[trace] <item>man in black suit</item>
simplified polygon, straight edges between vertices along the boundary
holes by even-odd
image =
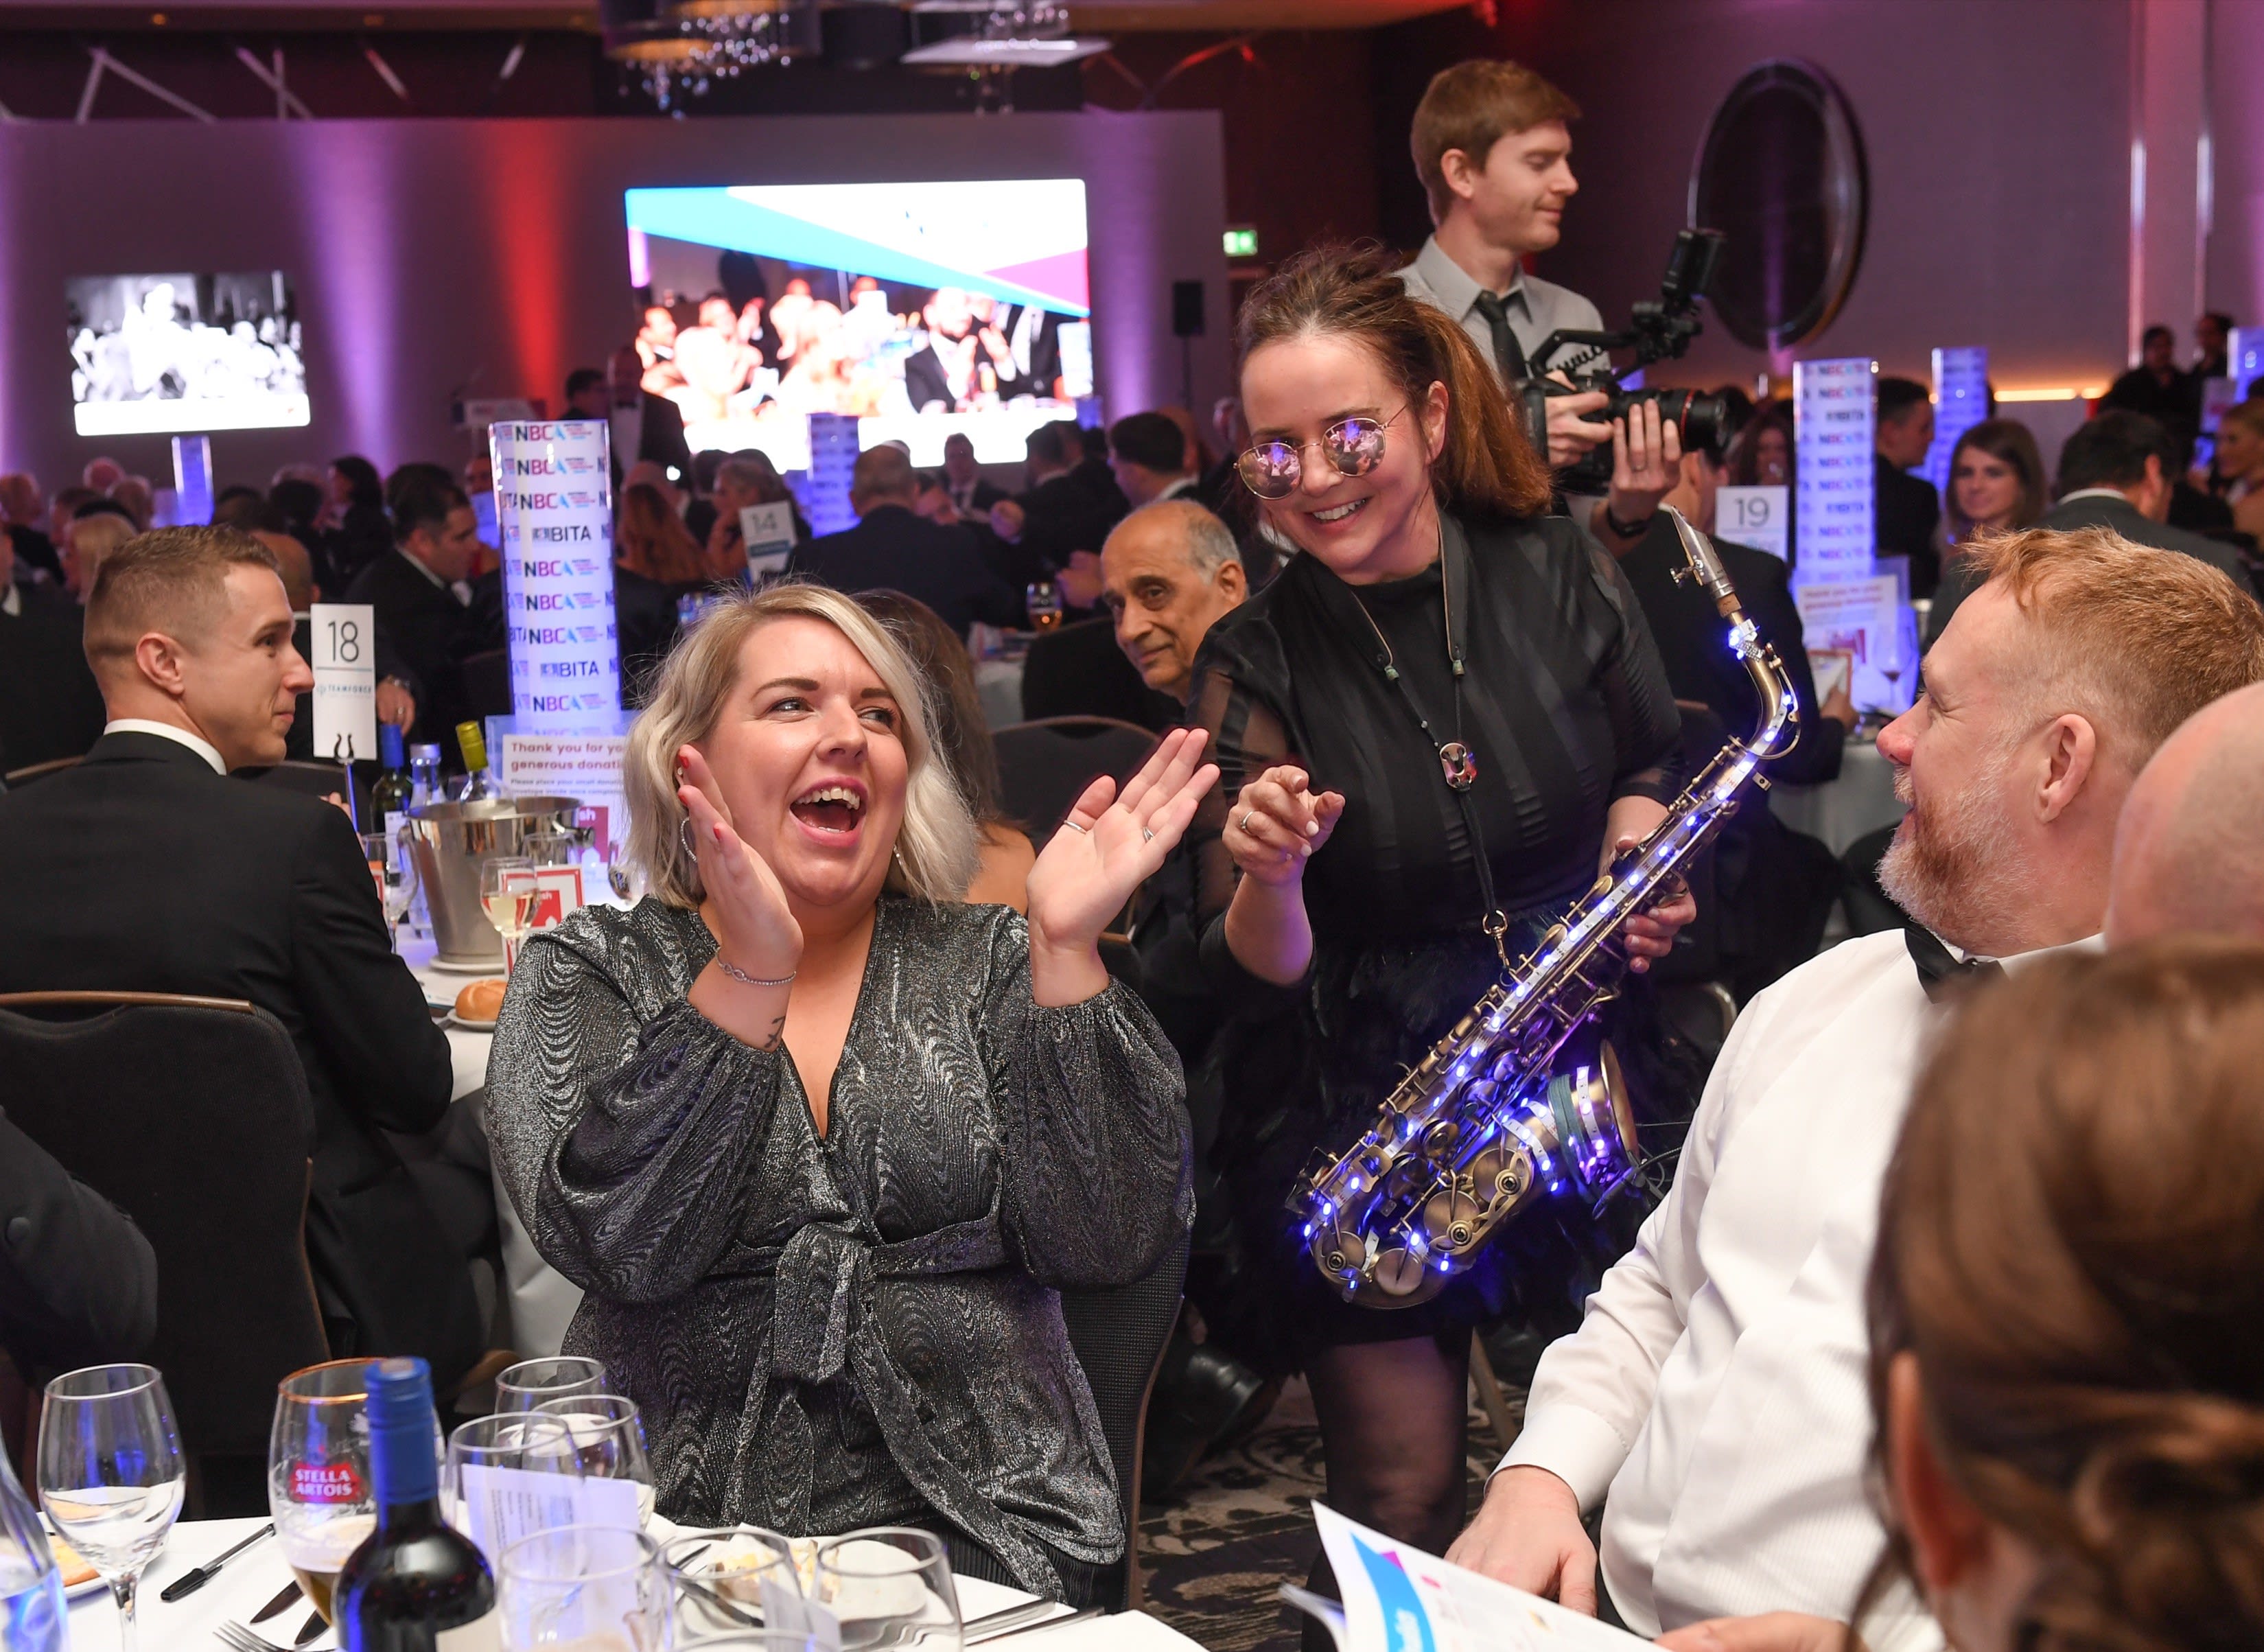
[[[35,478],[25,472],[0,476],[0,540],[11,540],[18,562],[60,586],[63,571],[55,543],[40,526],[48,509]]]
[[[153,1249],[128,1217],[83,1183],[4,1116],[0,1116],[0,1345],[26,1380],[35,1385],[62,1371],[134,1360],[148,1348],[156,1328],[157,1265]]]
[[[2174,445],[2168,472],[2173,477],[2181,471],[2198,431],[2199,392],[2195,379],[2176,367],[2174,334],[2168,326],[2154,323],[2142,333],[2140,363],[2116,378],[2100,402],[2101,411],[2118,411],[2138,414],[2153,419],[2166,432]]]
[[[1934,438],[1934,417],[1929,389],[1913,380],[1883,376],[1876,381],[1875,426],[1875,533],[1878,554],[1905,558],[1912,596],[1930,597],[1940,578],[1940,558],[1933,539],[1940,517],[1940,496],[1932,484],[1909,472],[1925,461]]]
[[[678,482],[688,485],[693,460],[686,438],[681,410],[671,399],[642,389],[642,363],[633,344],[616,352],[605,373],[588,367],[573,371],[565,382],[565,418],[606,420],[609,425],[612,484],[618,493],[629,466],[646,460],[659,463]]]
[[[82,641],[82,614],[76,603],[53,585],[35,585],[21,580],[8,534],[0,531],[0,773],[84,753],[99,736],[104,720],[100,695],[86,661]]]
[[[883,588],[897,590],[926,604],[963,637],[976,620],[1005,626],[1020,613],[1020,597],[995,575],[968,529],[930,522],[914,513],[918,478],[903,449],[889,444],[860,453],[853,469],[850,501],[860,518],[858,527],[811,540],[795,549],[787,571],[849,593]]]
[[[2134,543],[2191,556],[2224,571],[2240,591],[2255,597],[2258,589],[2234,547],[2166,524],[2175,469],[2176,440],[2158,420],[2130,411],[2103,412],[2078,428],[2062,447],[2057,474],[2059,501],[2038,526],[2060,532],[2085,527],[2107,527]],[[1929,620],[1928,642],[1941,635],[1957,607],[1978,585],[1963,559],[1954,559],[1936,594]]]
[[[983,476],[970,437],[962,432],[954,432],[946,439],[943,449],[943,469],[946,490],[954,508],[962,518],[971,520],[986,518],[993,506],[1011,497]]]
[[[1026,492],[993,506],[990,523],[1003,549],[1009,575],[1018,585],[1050,578],[1070,566],[1079,551],[1095,559],[1105,538],[1128,509],[1104,463],[1088,467],[1082,431],[1073,421],[1061,420],[1041,426],[1026,438]],[[1093,591],[1083,607],[1098,598],[1097,564],[1089,570]]]
[[[483,1340],[469,1273],[448,1207],[436,1204],[381,1132],[429,1132],[447,1110],[453,1079],[449,1050],[413,977],[390,950],[386,924],[351,823],[340,810],[294,791],[227,779],[229,770],[280,761],[296,696],[312,674],[292,644],[293,613],[269,552],[235,530],[196,527],[143,535],[104,562],[87,608],[88,648],[112,721],[81,765],[0,798],[0,862],[11,870],[11,899],[0,904],[0,991],[125,989],[248,999],[275,1015],[292,1037],[305,1068],[314,1120],[308,1247],[336,1351],[420,1355],[443,1384],[471,1365]]]
[[[505,645],[499,604],[478,603],[470,572],[480,547],[476,518],[464,493],[443,476],[398,476],[391,491],[395,542],[393,551],[374,560],[355,578],[345,600],[367,605],[417,689],[417,715],[410,736],[412,742],[438,744],[452,758],[456,752],[454,727],[473,716],[461,667],[466,658]]]

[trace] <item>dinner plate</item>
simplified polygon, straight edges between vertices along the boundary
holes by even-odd
[[[500,977],[501,970],[500,958],[481,962],[455,962],[436,957],[424,966],[436,972],[454,975]]]
[[[491,1034],[497,1025],[495,1020],[476,1020],[465,1018],[452,1012],[446,1016],[445,1024],[449,1027],[476,1033]]]

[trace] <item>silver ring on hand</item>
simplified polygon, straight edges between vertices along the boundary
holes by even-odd
[[[1252,822],[1257,819],[1256,811],[1252,810],[1246,812],[1240,825],[1242,829],[1246,835],[1254,835]]]
[[[1143,842],[1152,841],[1156,834],[1152,829],[1143,827]]]
[[[1064,819],[1063,824],[1065,828],[1076,831],[1083,834],[1089,834],[1092,828],[1071,820]]]

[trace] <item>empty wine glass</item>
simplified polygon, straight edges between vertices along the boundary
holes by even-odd
[[[268,1471],[269,1503],[282,1554],[309,1602],[327,1619],[330,1616],[335,1580],[345,1561],[374,1530],[377,1507],[371,1476],[364,1358],[327,1362],[293,1373],[280,1382],[272,1430]]]
[[[620,1648],[620,1652],[660,1652],[671,1644],[673,1631],[672,1590],[655,1543],[642,1533],[607,1526],[572,1525],[526,1537],[504,1551],[497,1568],[503,1644],[507,1652],[566,1647]]]
[[[506,974],[514,967],[518,944],[529,931],[539,893],[533,859],[523,856],[492,856],[482,864],[481,899],[483,913],[504,942]]]
[[[120,1652],[137,1652],[135,1590],[141,1574],[162,1546],[181,1508],[186,1469],[170,1398],[159,1372],[148,1365],[128,1364],[86,1368],[62,1375],[47,1384],[41,1414],[37,1474],[41,1504],[55,1528],[108,1583],[118,1607]]]
[[[608,1511],[624,1525],[639,1530],[651,1520],[656,1495],[639,1408],[633,1401],[610,1394],[587,1393],[542,1401],[536,1412],[559,1418],[571,1432],[585,1483],[585,1508],[599,1490],[591,1482],[607,1481],[625,1483],[620,1502]]]
[[[842,1648],[914,1647],[935,1652],[957,1652],[961,1644],[961,1622],[951,1570],[941,1539],[931,1533],[910,1528],[880,1527],[856,1532],[821,1545],[816,1552],[811,1597],[830,1608],[838,1622]]]
[[[808,1623],[791,1542],[777,1532],[751,1525],[687,1532],[662,1547],[662,1560],[679,1590],[678,1614],[679,1632],[688,1638],[748,1630],[800,1631]]]
[[[570,1432],[561,1421],[522,1411],[478,1418],[458,1426],[449,1437],[442,1484],[443,1502],[449,1520],[486,1554],[497,1554],[522,1537],[575,1523],[582,1466]]]
[[[607,1394],[613,1391],[603,1363],[589,1357],[560,1356],[529,1359],[507,1367],[496,1380],[496,1412],[500,1413],[533,1411],[545,1401],[587,1394]]]

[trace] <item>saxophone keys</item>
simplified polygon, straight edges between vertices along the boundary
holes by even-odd
[[[1479,1208],[1469,1193],[1462,1189],[1449,1189],[1434,1195],[1424,1205],[1423,1219],[1426,1237],[1431,1246],[1459,1252],[1471,1244],[1476,1238]]]
[[[1378,1254],[1371,1277],[1378,1289],[1389,1297],[1398,1298],[1411,1295],[1425,1284],[1426,1270],[1422,1262],[1404,1248],[1395,1248]]]

